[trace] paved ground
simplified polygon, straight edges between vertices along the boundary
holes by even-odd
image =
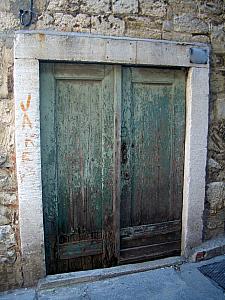
[[[119,277],[88,283],[82,283],[66,287],[60,287],[49,290],[38,291],[35,299],[35,290],[33,289],[15,291],[9,294],[0,294],[0,300],[30,300],[36,299],[45,300],[49,299],[56,300],[74,300],[78,299],[97,300],[126,300],[130,299],[141,300],[212,300],[225,300],[225,293],[222,289],[209,279],[200,273],[198,267],[204,264],[209,264],[218,261],[225,260],[225,256],[221,256],[201,263],[186,263],[178,267],[168,267],[139,273],[121,276]]]

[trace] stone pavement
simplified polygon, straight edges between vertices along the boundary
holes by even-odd
[[[225,291],[209,279],[200,273],[197,267],[219,261],[225,260],[225,256],[220,256],[207,261],[196,263],[184,263],[179,265],[163,267],[156,269],[125,275],[93,281],[94,276],[91,282],[83,282],[66,286],[60,286],[55,283],[55,287],[46,285],[42,289],[40,285],[35,289],[22,289],[9,293],[4,293],[0,294],[0,300],[31,300],[36,299],[45,300],[49,299],[56,300],[74,300],[78,299],[99,300],[129,300],[127,299],[153,300],[225,300]],[[124,268],[122,266],[118,268]]]

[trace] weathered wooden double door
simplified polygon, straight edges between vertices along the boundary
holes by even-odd
[[[180,251],[183,172],[185,116],[185,74],[180,70],[106,65],[83,64],[43,63],[40,65],[41,93],[41,140],[43,199],[45,234],[46,266],[48,274],[111,266],[121,263],[135,262],[158,257],[177,255]]]

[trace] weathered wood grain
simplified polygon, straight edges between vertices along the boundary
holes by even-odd
[[[118,196],[114,196],[116,191],[114,182],[116,178],[114,174],[115,146],[114,147],[115,127],[114,120],[115,116],[114,93],[114,68],[110,66],[59,64],[42,64],[42,94],[41,105],[43,145],[42,149],[44,202],[47,209],[45,215],[45,221],[46,247],[48,269],[49,273],[70,271],[80,269],[89,269],[93,267],[93,259],[95,266],[110,265],[115,259],[115,223],[113,213],[113,196],[117,202]],[[53,221],[54,227],[52,228],[49,211],[53,211]],[[96,237],[99,242],[95,248],[93,241]],[[101,244],[101,250],[93,250]],[[47,167],[53,165],[50,171]],[[48,237],[54,237],[51,241]],[[98,256],[102,253],[102,259]]]
[[[142,246],[125,249],[124,248],[121,252],[121,256],[120,260],[121,264],[125,263],[138,262],[148,260],[155,258],[159,258],[161,257],[179,255],[180,249],[180,241],[171,241],[171,242]]]
[[[175,240],[181,240],[181,226],[183,171],[185,124],[185,73],[178,70],[139,68],[123,68],[122,128],[121,150],[122,148],[121,163],[121,226],[121,254],[124,259],[127,252],[123,252],[124,247],[139,247],[138,257],[140,258],[143,245],[173,241],[173,231]],[[137,232],[129,237],[130,241],[123,235],[132,230]],[[176,229],[168,229],[174,221],[178,222]]]
[[[70,243],[66,243],[59,245],[59,258],[62,259],[69,259],[79,257],[89,256],[93,255],[102,254],[103,250],[103,244],[102,240],[88,240],[86,241],[81,241]]]

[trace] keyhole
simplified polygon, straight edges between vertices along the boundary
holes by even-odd
[[[124,141],[121,145],[121,158],[122,164],[126,164],[127,162],[127,151],[128,153],[127,149],[127,145]]]
[[[126,172],[125,172],[124,176],[125,174],[125,179],[128,180],[129,180],[129,174],[130,173]]]

